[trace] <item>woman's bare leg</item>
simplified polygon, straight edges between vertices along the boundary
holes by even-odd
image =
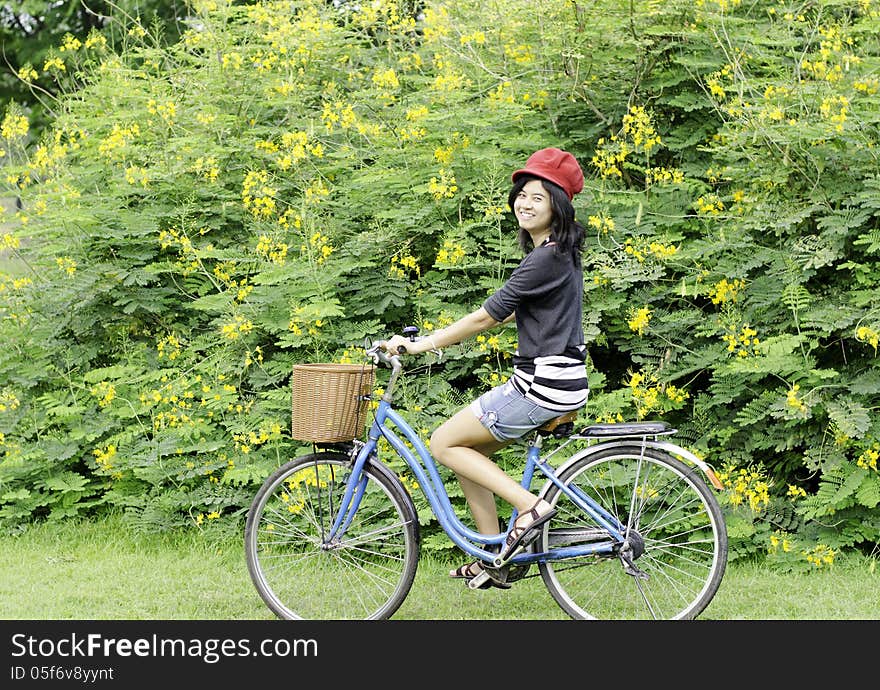
[[[500,525],[498,517],[495,495],[488,489],[477,484],[461,474],[456,475],[475,523],[477,531],[483,534],[500,534]]]
[[[494,494],[500,497],[515,507],[520,514],[535,506],[537,497],[508,475],[487,456],[505,445],[495,439],[468,407],[458,412],[436,429],[431,438],[431,452],[440,463],[454,471],[458,477],[474,518],[478,531],[485,534],[498,533],[499,529]]]

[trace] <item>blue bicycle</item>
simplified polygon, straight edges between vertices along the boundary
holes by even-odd
[[[705,609],[719,588],[727,563],[727,535],[723,514],[711,487],[723,488],[708,464],[666,438],[676,431],[660,421],[593,425],[574,431],[571,412],[534,431],[528,439],[522,485],[528,488],[542,481],[538,494],[557,509],[556,515],[539,529],[539,537],[504,561],[496,555],[517,515],[511,514],[505,533],[483,535],[470,528],[456,514],[434,459],[416,431],[393,406],[393,391],[403,368],[399,357],[386,355],[380,343],[365,347],[367,357],[392,369],[365,439],[329,446],[287,462],[266,479],[252,502],[245,526],[245,549],[249,573],[262,599],[278,618],[290,619],[382,619],[391,617],[407,597],[416,575],[420,548],[419,522],[411,494],[380,456],[382,438],[411,470],[445,533],[462,551],[482,561],[485,571],[467,583],[474,590],[493,584],[506,587],[537,570],[553,599],[574,619],[693,619]],[[543,442],[551,435],[560,440],[552,451],[541,455]]]

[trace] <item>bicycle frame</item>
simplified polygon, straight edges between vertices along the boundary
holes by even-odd
[[[482,534],[452,497],[452,472],[433,457],[428,443],[394,406],[393,390],[403,368],[399,356],[384,352],[389,342],[365,345],[365,354],[392,369],[383,391],[356,398],[359,404],[372,401],[367,435],[322,447],[316,442],[311,452],[288,460],[264,480],[249,509],[245,529],[245,550],[249,574],[265,603],[280,617],[288,619],[388,618],[403,604],[415,579],[420,555],[420,532],[414,497],[426,501],[450,543],[479,564],[479,573],[468,564],[449,573],[471,589],[508,588],[517,580],[538,576],[560,607],[574,619],[695,618],[716,594],[728,559],[728,540],[721,506],[711,491],[723,489],[709,464],[668,438],[677,431],[660,419],[587,424],[572,432],[577,413],[560,415],[523,437],[521,487],[556,508],[509,556],[500,550],[514,530],[517,510],[491,534]],[[411,480],[416,482],[425,499],[416,496]],[[396,476],[395,469],[405,469],[407,478]]]
[[[421,489],[442,527],[451,540],[466,553],[479,558],[492,560],[494,553],[480,548],[475,544],[502,544],[516,517],[516,511],[511,516],[505,532],[491,535],[476,532],[463,523],[454,510],[435,461],[419,436],[406,420],[392,407],[390,401],[383,398],[379,402],[366,441],[359,449],[353,462],[352,471],[340,508],[327,540],[341,537],[359,507],[366,481],[363,468],[376,457],[379,440],[385,438],[415,475]],[[556,559],[610,552],[625,539],[626,527],[587,495],[574,486],[563,485],[553,468],[540,458],[540,442],[531,442],[528,447],[525,467],[521,483],[526,489],[530,486],[536,470],[540,472],[610,534],[612,538],[583,545],[555,549],[549,553],[523,552],[512,558],[509,563],[532,563],[538,560]],[[415,455],[406,443],[415,448]]]

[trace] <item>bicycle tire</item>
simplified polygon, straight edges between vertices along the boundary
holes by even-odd
[[[620,552],[538,562],[540,573],[551,596],[571,618],[579,619],[635,620],[640,619],[694,619],[705,609],[720,587],[727,561],[728,545],[725,521],[716,497],[697,469],[664,452],[635,445],[620,445],[590,454],[567,468],[559,478],[564,485],[574,484],[596,500],[625,526],[632,511],[636,559],[631,560],[641,577],[629,573]],[[546,551],[565,545],[566,539],[608,539],[607,534],[554,485],[548,489],[545,499],[557,508],[558,514],[545,525],[532,551]],[[632,499],[636,510],[629,511]],[[638,553],[641,539],[644,551]]]
[[[350,460],[344,453],[320,452],[298,458],[285,464],[266,479],[250,505],[245,527],[245,546],[247,565],[252,580],[263,601],[281,619],[341,620],[346,619],[387,619],[396,611],[406,598],[414,581],[419,557],[420,539],[418,521],[412,499],[395,475],[383,465],[374,462],[363,469],[366,484],[361,504],[341,539],[328,542],[325,537],[336,518],[350,472]]]

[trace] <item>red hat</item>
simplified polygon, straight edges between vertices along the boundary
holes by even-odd
[[[512,180],[516,181],[517,177],[527,174],[555,183],[563,189],[570,199],[583,190],[584,175],[576,159],[569,153],[557,148],[546,148],[535,152],[527,160],[525,167],[512,173]]]

